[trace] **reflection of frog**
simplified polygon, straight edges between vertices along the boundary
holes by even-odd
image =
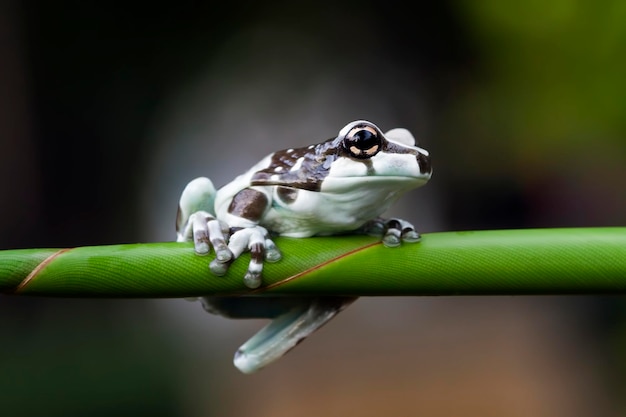
[[[245,173],[216,191],[209,178],[197,178],[188,184],[181,197],[177,221],[178,241],[194,240],[196,254],[208,254],[212,245],[217,256],[209,266],[215,275],[223,275],[230,264],[246,250],[251,251],[251,260],[243,281],[249,288],[261,286],[263,261],[279,261],[281,254],[271,239],[270,234],[299,237],[357,232],[381,235],[385,246],[398,246],[402,241],[414,242],[419,240],[419,235],[410,223],[399,219],[384,220],[378,217],[405,192],[425,184],[431,176],[429,152],[416,146],[413,136],[406,129],[394,129],[384,134],[372,123],[363,120],[350,123],[341,129],[338,136],[316,145],[279,151],[269,155]],[[203,302],[207,310],[231,317],[280,317],[241,347],[235,358],[236,365],[245,372],[251,372],[279,357],[301,340],[331,318],[342,308],[355,299],[346,297],[321,297],[278,300],[274,297],[258,298],[206,297]]]

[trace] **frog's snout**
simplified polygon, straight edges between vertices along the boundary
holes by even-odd
[[[432,168],[431,164],[430,155],[426,153],[420,152],[418,152],[416,156],[417,162],[419,166],[420,172],[423,175],[428,177],[429,179],[432,174]]]

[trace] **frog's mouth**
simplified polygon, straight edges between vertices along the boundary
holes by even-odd
[[[385,188],[390,190],[401,191],[420,187],[428,182],[430,178],[430,174],[427,175],[413,176],[386,175],[342,177],[327,177],[323,182],[320,191],[325,192],[332,192],[337,193],[341,192],[348,193],[352,190],[361,189],[378,189]]]

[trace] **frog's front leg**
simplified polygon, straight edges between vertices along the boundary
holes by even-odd
[[[244,251],[250,251],[251,256],[249,265],[246,273],[244,276],[244,282],[246,286],[253,289],[261,286],[263,265],[263,261],[274,262],[280,260],[281,256],[280,252],[270,237],[268,231],[259,225],[243,228],[231,228],[232,233],[228,245],[228,249],[232,255],[231,258],[223,260],[217,257],[210,263],[210,270],[216,275],[221,276],[226,273],[231,263],[241,255]]]
[[[251,257],[247,272],[244,277],[244,284],[250,288],[256,288],[261,285],[263,265],[263,261],[274,262],[280,260],[281,254],[270,237],[268,230],[258,224],[271,206],[271,194],[262,187],[248,187],[235,192],[232,197],[222,196],[216,203],[216,210],[220,218],[230,225],[231,234],[228,247],[232,254],[232,259],[225,262],[217,258],[210,265],[211,270],[218,275],[224,274],[233,260],[238,258],[244,251],[250,251]]]
[[[385,219],[378,217],[366,223],[361,227],[360,231],[366,234],[379,237],[382,237],[383,244],[388,247],[397,247],[403,242],[410,242],[408,243],[418,242],[421,238],[420,234],[416,231],[414,226],[410,223],[402,219],[396,218]]]
[[[215,275],[221,276],[225,274],[233,261],[246,251],[250,251],[251,257],[248,269],[244,277],[244,284],[250,288],[260,287],[264,260],[274,262],[280,259],[281,255],[266,229],[257,224],[269,207],[270,201],[265,192],[245,187],[234,195],[225,211],[217,218],[214,206],[216,191],[208,178],[198,178],[188,185],[181,196],[177,221],[178,242],[193,240],[196,253],[202,255],[208,254],[212,246],[217,257],[208,266]]]

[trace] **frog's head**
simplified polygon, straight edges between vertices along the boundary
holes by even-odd
[[[430,179],[432,172],[429,153],[424,149],[416,146],[414,137],[407,129],[397,128],[384,133],[373,123],[363,120],[359,120],[350,123],[343,127],[336,138],[332,142],[332,146],[325,152],[333,152],[332,162],[325,178],[323,188],[328,191],[338,191],[360,184],[378,185],[396,188],[415,188],[424,184]]]
[[[400,128],[391,130],[385,134],[373,123],[359,119],[344,126],[336,137],[321,143],[302,148],[285,150],[274,153],[263,162],[263,166],[253,174],[249,183],[260,186],[276,186],[314,191],[338,193],[364,188],[399,191],[419,187],[428,181],[432,173],[429,154],[426,150],[415,146],[415,140],[408,130]]]

